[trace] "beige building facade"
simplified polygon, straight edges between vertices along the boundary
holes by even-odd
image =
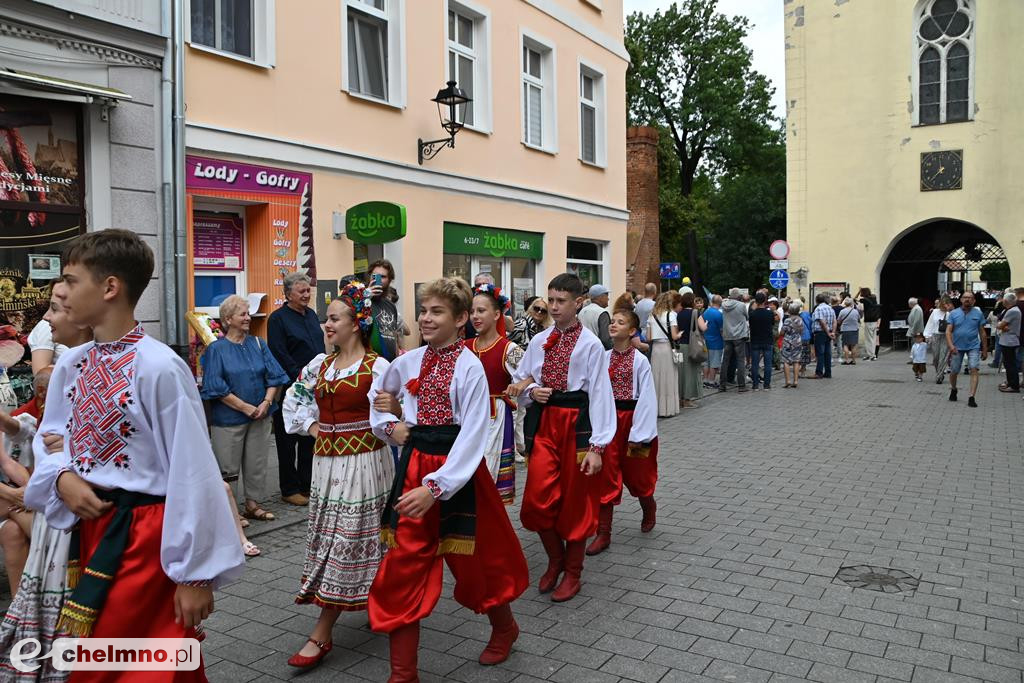
[[[281,304],[280,280],[289,269],[309,268],[321,283],[321,302],[339,277],[364,271],[368,262],[383,256],[395,263],[401,312],[413,320],[416,285],[443,274],[471,279],[477,272],[490,272],[521,308],[522,297],[543,293],[549,278],[568,269],[622,292],[626,272],[625,54],[621,0],[317,0],[293,4],[290,0],[254,0],[249,11],[221,0],[191,0],[189,41],[185,57],[187,124],[190,302],[196,308],[209,307],[229,291],[268,293],[258,312],[265,315]],[[457,115],[465,125],[450,147],[419,163],[417,141],[445,138],[434,97],[452,79],[474,100]]]
[[[802,295],[817,284],[817,291],[866,287],[880,293],[882,306],[894,317],[905,306],[908,295],[931,299],[943,291],[988,290],[1019,283],[1024,273],[1024,241],[1021,226],[1024,204],[1019,179],[1024,168],[1024,64],[1018,38],[1024,27],[1024,3],[972,0],[786,0],[787,184],[787,234],[791,245],[790,270]]]

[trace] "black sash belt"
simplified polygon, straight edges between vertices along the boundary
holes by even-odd
[[[396,471],[394,482],[383,513],[381,536],[384,543],[390,547],[398,547],[397,534],[399,515],[394,508],[403,492],[406,474],[414,450],[430,455],[444,456],[448,455],[461,429],[460,425],[423,426],[411,426],[409,439],[404,446]],[[440,511],[438,555],[449,554],[473,555],[475,548],[476,505],[475,483],[471,480],[448,500],[439,500]]]
[[[130,534],[134,508],[165,503],[165,497],[117,489],[109,490],[96,489],[95,493],[100,499],[114,504],[114,514],[83,571],[80,564],[80,540],[78,526],[73,533],[69,549],[67,586],[74,591],[65,601],[56,627],[57,631],[80,637],[89,637],[107,597],[115,575],[120,567],[123,554],[130,541]]]
[[[539,429],[543,411],[546,406],[572,408],[578,410],[575,427],[577,453],[589,450],[592,431],[589,414],[589,397],[587,393],[581,390],[562,392],[553,392],[547,403],[543,404],[534,401],[528,406],[524,421],[524,433],[525,449],[527,456],[532,452],[534,440]]]
[[[635,411],[637,404],[637,400],[633,399],[615,399],[616,410],[625,411]]]

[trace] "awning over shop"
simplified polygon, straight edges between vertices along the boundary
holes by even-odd
[[[39,91],[56,93],[81,97],[88,102],[98,99],[103,100],[110,105],[122,100],[127,101],[133,100],[132,96],[120,90],[103,86],[57,78],[52,76],[38,74],[17,70],[7,67],[0,67],[0,82],[5,82],[24,88]]]

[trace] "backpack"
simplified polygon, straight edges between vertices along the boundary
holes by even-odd
[[[878,322],[881,316],[881,308],[874,296],[862,298],[862,302],[864,307],[864,321],[869,323]]]

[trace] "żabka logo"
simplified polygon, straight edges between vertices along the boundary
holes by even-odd
[[[380,229],[393,229],[397,227],[396,217],[393,215],[383,215],[380,212],[361,216],[355,215],[349,217],[349,228],[356,231],[361,235],[368,238],[374,236]]]
[[[42,660],[51,659],[52,669],[60,671],[75,671],[92,670],[119,671],[196,670],[200,665],[201,653],[199,641],[192,638],[57,638],[49,654],[42,654],[42,646],[39,640],[29,637],[15,643],[9,655],[12,666],[19,672],[30,673],[40,669]]]

